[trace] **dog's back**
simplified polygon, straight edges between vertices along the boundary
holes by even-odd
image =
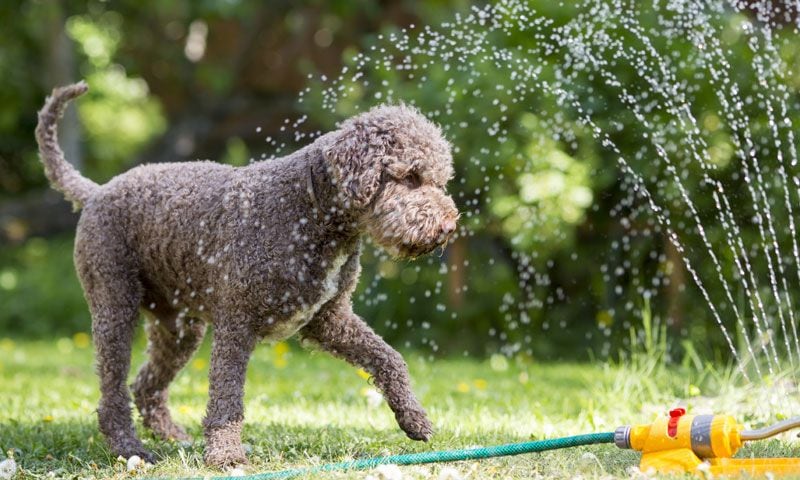
[[[136,259],[143,280],[164,295],[167,289],[177,288],[193,276],[198,285],[206,280],[208,260],[225,246],[216,244],[217,235],[213,234],[225,214],[225,197],[229,195],[236,176],[234,167],[204,161],[196,162],[143,165],[121,174],[99,188],[85,203],[78,226],[76,248],[85,243],[105,243],[122,240]],[[204,263],[203,268],[196,267]]]

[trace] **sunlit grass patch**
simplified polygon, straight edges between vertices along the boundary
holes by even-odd
[[[610,431],[622,424],[647,422],[679,402],[695,411],[731,413],[754,426],[800,412],[800,400],[789,377],[774,377],[757,387],[734,388],[732,375],[709,367],[702,371],[685,368],[666,369],[638,358],[623,366],[604,364],[539,364],[529,358],[447,359],[430,362],[412,353],[407,355],[415,387],[438,430],[429,445],[406,440],[385,403],[376,397],[368,375],[322,353],[308,353],[290,342],[261,346],[254,355],[248,373],[244,438],[252,464],[245,471],[255,473],[380,455],[493,445],[598,431]],[[129,476],[126,462],[120,462],[109,452],[97,430],[95,411],[98,394],[91,350],[81,335],[50,342],[0,340],[3,366],[0,371],[0,457],[14,456],[23,479],[41,476],[107,478]],[[404,478],[424,478],[459,473],[463,478],[610,477],[629,478],[628,468],[636,464],[637,455],[609,445],[477,462],[401,468]],[[167,477],[215,474],[203,466],[201,421],[207,400],[209,350],[207,344],[177,379],[170,394],[174,415],[197,439],[192,445],[157,441],[140,429],[146,444],[164,459],[146,474]],[[777,441],[750,446],[742,455],[800,455],[798,443],[788,435]],[[329,474],[329,478],[364,478],[369,472]],[[141,363],[143,347],[140,342],[134,364]]]

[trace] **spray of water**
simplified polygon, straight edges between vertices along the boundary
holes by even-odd
[[[571,230],[588,215],[610,215],[624,232],[603,261],[596,265],[609,286],[609,297],[624,310],[604,309],[598,316],[599,335],[609,337],[613,328],[629,328],[637,314],[637,303],[620,299],[655,296],[672,280],[663,268],[654,269],[648,284],[633,257],[644,256],[663,266],[668,260],[653,248],[653,239],[663,238],[675,250],[743,374],[774,374],[785,364],[792,368],[800,363],[800,341],[792,294],[800,289],[800,251],[794,214],[800,201],[797,147],[791,115],[799,108],[788,85],[781,50],[798,32],[797,17],[774,19],[772,2],[677,0],[586,0],[569,20],[550,18],[521,0],[501,0],[491,6],[477,7],[438,26],[410,27],[381,37],[351,57],[336,78],[313,77],[297,99],[307,115],[285,120],[280,130],[266,137],[266,151],[256,160],[268,161],[295,145],[311,141],[322,133],[306,128],[311,122],[333,127],[336,121],[374,104],[404,101],[413,104],[424,101],[425,113],[442,125],[471,176],[461,175],[451,187],[464,215],[455,239],[469,239],[497,224],[514,229],[512,251],[506,255],[516,270],[517,284],[498,300],[499,323],[489,324],[486,334],[500,342],[504,353],[530,352],[539,331],[568,328],[575,319],[553,317],[557,306],[571,301],[565,289],[553,283],[554,261],[540,252],[555,240],[568,240]],[[437,317],[456,322],[460,311],[448,309],[444,284],[455,271],[467,277],[495,264],[494,255],[481,265],[467,254],[454,263],[435,255],[414,266],[393,266],[389,256],[376,248],[366,252],[381,267],[365,284],[358,299],[367,307],[379,307],[390,295],[383,286],[387,272],[400,272],[412,280],[427,273],[438,277],[422,300],[435,306],[429,319],[389,319],[387,328],[420,328],[423,342],[434,353],[440,346],[423,334]],[[590,160],[579,159],[586,141],[599,145],[598,152],[618,162],[615,175],[625,194],[605,213],[585,186],[565,187],[559,175],[568,169],[581,179],[600,174]],[[730,44],[745,41],[754,55],[748,66],[736,61]],[[198,255],[223,263],[228,252],[206,252],[198,244]],[[614,102],[621,112],[619,120],[606,117],[607,102]],[[543,205],[560,209],[562,221],[555,221]],[[714,95],[701,100],[713,110],[697,110],[698,95]],[[230,201],[241,203],[246,217],[247,194]],[[479,139],[469,134],[476,124],[484,132]],[[751,118],[754,103],[764,118]],[[601,353],[609,354],[610,343],[606,341]],[[469,287],[465,283],[456,292],[463,295]],[[758,238],[745,237],[754,228]],[[542,166],[557,166],[543,174]],[[723,143],[711,134],[723,134]]]

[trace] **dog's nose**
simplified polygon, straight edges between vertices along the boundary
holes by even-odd
[[[441,226],[442,234],[446,235],[450,235],[452,233],[456,230],[456,221],[452,219],[447,219],[442,222]]]

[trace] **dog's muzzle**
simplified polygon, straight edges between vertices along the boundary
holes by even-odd
[[[440,225],[439,234],[430,241],[417,243],[405,243],[401,244],[398,254],[403,257],[415,258],[432,252],[439,247],[445,247],[456,230],[457,224],[455,219],[444,219]]]

